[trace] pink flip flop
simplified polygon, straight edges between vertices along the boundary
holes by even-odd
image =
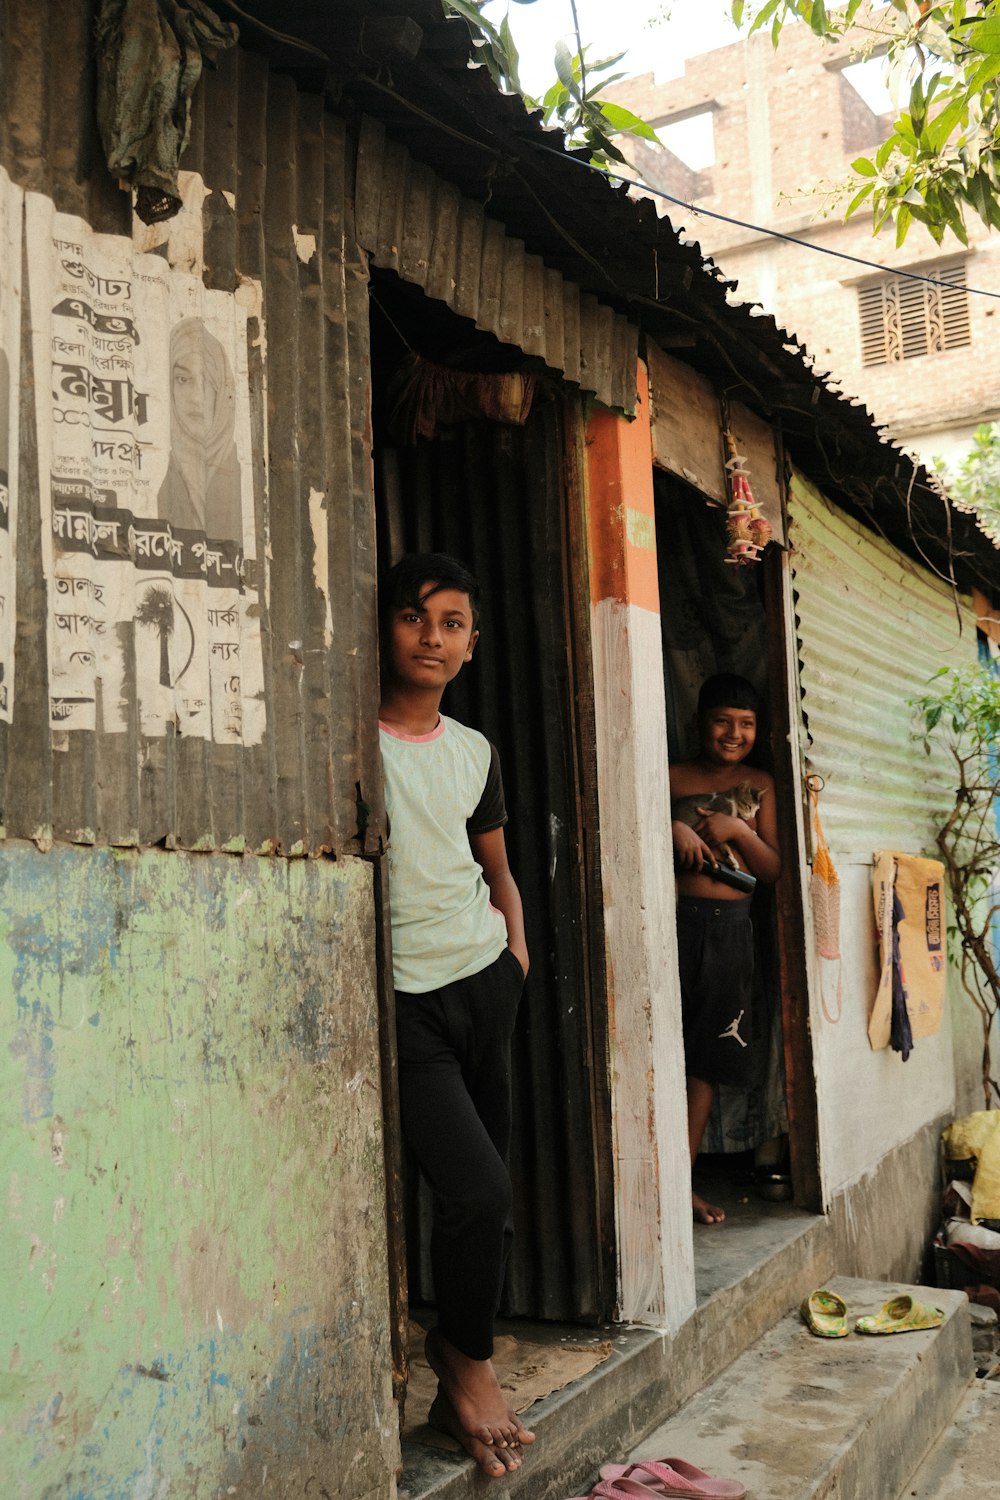
[[[643,1460],[629,1465],[609,1464],[600,1467],[601,1484],[596,1486],[592,1496],[608,1487],[601,1500],[623,1500],[622,1492],[633,1500],[660,1500],[664,1497],[690,1497],[694,1500],[744,1500],[746,1489],[742,1482],[716,1477],[677,1456],[658,1460]]]

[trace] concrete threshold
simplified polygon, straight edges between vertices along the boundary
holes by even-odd
[[[587,1493],[604,1461],[624,1460],[644,1437],[714,1380],[757,1339],[831,1273],[829,1223],[785,1205],[762,1206],[727,1202],[726,1226],[695,1226],[696,1310],[675,1334],[638,1327],[587,1328],[517,1323],[498,1328],[533,1341],[612,1342],[612,1355],[586,1376],[534,1405],[527,1418],[538,1436],[519,1471],[503,1480],[488,1481],[465,1456],[411,1440],[403,1444],[404,1471],[398,1489],[403,1500],[482,1500],[485,1486],[527,1500],[553,1500]]]

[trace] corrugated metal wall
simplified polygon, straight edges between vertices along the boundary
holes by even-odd
[[[937,815],[952,804],[954,775],[947,752],[936,746],[929,758],[913,735],[910,703],[939,668],[976,661],[976,631],[968,600],[961,600],[963,623],[960,633],[953,590],[823,499],[813,488],[796,475],[790,493],[790,535],[802,702],[807,737],[803,749],[808,767],[822,775],[821,819],[831,850],[866,859],[879,847],[914,853],[933,851]]]
[[[269,581],[261,596],[267,728],[255,748],[142,734],[134,705],[125,734],[73,730],[58,751],[50,729],[39,467],[35,445],[30,309],[25,298],[15,708],[12,726],[0,726],[0,796],[7,835],[47,840],[297,854],[374,852],[383,830],[376,728],[375,522],[370,452],[371,360],[367,269],[353,223],[355,144],[323,104],[239,49],[223,54],[196,93],[192,140],[182,166],[203,177],[205,284],[233,293],[246,277],[262,287],[263,338],[249,340],[253,431],[268,434],[267,469],[255,453],[257,557],[268,559]],[[596,1068],[587,981],[572,691],[560,513],[559,422],[552,406],[533,415],[529,433],[499,428],[475,437],[457,469],[414,482],[415,509],[404,521],[407,544],[445,546],[467,557],[490,583],[484,630],[498,648],[479,654],[479,686],[457,711],[492,734],[503,750],[515,821],[510,838],[525,895],[536,967],[520,1023],[516,1159],[524,1227],[511,1271],[511,1310],[554,1318],[606,1316],[614,1296],[611,1194],[596,1178],[608,1162],[594,1144],[608,1129],[598,1114],[606,1082]],[[17,183],[104,233],[131,236],[129,200],[107,177],[93,121],[92,68],[60,73],[59,57],[88,57],[94,8],[64,0],[0,0],[6,50],[0,118],[0,157]],[[634,400],[635,329],[576,291],[479,216],[480,242],[469,251],[478,310],[460,299],[456,309],[622,406]],[[428,217],[411,221],[447,244],[446,189],[420,171]],[[428,293],[449,304],[466,285],[430,254]],[[454,505],[430,504],[440,478]]]
[[[540,256],[526,253],[523,242],[506,235],[503,225],[411,157],[402,145],[387,138],[383,125],[367,116],[362,123],[357,160],[357,232],[377,267],[394,271],[502,341],[535,356],[611,408],[632,413],[635,409],[638,330],[614,310],[563,278],[558,270],[545,266]]]
[[[261,595],[267,729],[262,743],[252,748],[173,736],[143,737],[133,702],[124,734],[72,730],[63,749],[52,749],[46,670],[47,605],[43,573],[28,298],[24,300],[15,706],[12,726],[0,725],[0,799],[7,834],[28,838],[287,853],[354,852],[375,846],[381,823],[377,761],[374,513],[368,452],[369,384],[367,277],[353,231],[354,145],[320,98],[299,94],[290,80],[270,76],[263,60],[237,50],[221,54],[217,71],[207,71],[196,95],[192,141],[183,163],[212,189],[204,207],[206,284],[233,292],[245,277],[262,283],[264,342],[250,338],[251,417],[258,439],[263,433],[263,366],[266,352],[268,494],[265,489],[262,441],[255,445],[257,558],[268,558],[269,586]],[[106,173],[94,122],[92,50],[93,6],[61,0],[3,0],[4,93],[0,109],[0,157],[16,184],[54,199],[58,211],[79,215],[98,231],[130,236],[129,200]],[[315,254],[298,255],[295,234],[315,237]],[[368,806],[366,833],[359,835],[360,803]]]
[[[448,690],[444,710],[484,731],[500,750],[510,822],[506,832],[511,864],[521,892],[532,964],[518,1018],[513,1065],[515,1112],[511,1160],[517,1228],[503,1311],[508,1315],[589,1321],[611,1314],[614,1292],[611,1192],[600,1174],[610,1166],[601,1148],[602,1110],[609,1115],[605,1074],[595,1059],[595,1035],[608,1026],[588,977],[578,726],[572,667],[563,533],[562,425],[558,405],[538,405],[525,429],[484,422],[463,423],[447,440],[378,453],[381,537],[395,536],[404,550],[443,550],[463,558],[483,583],[482,637],[473,662]],[[431,1294],[429,1267],[412,1234],[420,1209],[411,1195],[411,1293],[416,1301]]]

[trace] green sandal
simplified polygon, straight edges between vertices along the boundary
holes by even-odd
[[[847,1321],[847,1308],[843,1298],[826,1288],[813,1291],[801,1304],[800,1312],[811,1333],[818,1337],[837,1338],[846,1336],[848,1332]]]
[[[879,1313],[859,1318],[855,1326],[857,1332],[865,1334],[889,1334],[930,1329],[940,1326],[945,1318],[942,1310],[914,1299],[911,1294],[901,1294],[886,1302]]]

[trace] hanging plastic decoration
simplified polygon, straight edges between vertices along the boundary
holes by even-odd
[[[742,566],[757,562],[763,549],[772,538],[772,529],[753,497],[745,457],[738,453],[730,430],[726,427],[724,435],[729,456],[725,465],[730,481],[730,501],[727,512],[727,549],[726,562]]]

